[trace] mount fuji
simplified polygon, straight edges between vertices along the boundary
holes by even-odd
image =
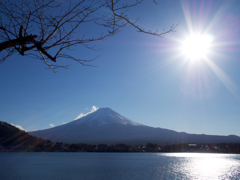
[[[123,143],[131,145],[137,145],[151,143],[165,144],[188,143],[221,143],[240,142],[240,137],[234,135],[226,136],[205,135],[189,134],[182,132],[178,132],[171,130],[151,127],[141,124],[132,121],[109,108],[99,108],[99,109],[80,118],[76,120],[63,125],[57,126],[49,129],[29,132],[28,133],[34,136],[45,139],[49,139],[54,142],[77,143],[100,144],[102,143],[109,144]]]

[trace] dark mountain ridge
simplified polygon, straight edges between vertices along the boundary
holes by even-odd
[[[5,148],[8,149],[26,150],[27,151],[30,147],[36,146],[44,141],[42,140],[44,139],[37,138],[30,135],[26,132],[12,125],[5,122],[0,121],[0,146]]]

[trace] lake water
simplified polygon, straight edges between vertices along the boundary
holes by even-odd
[[[178,179],[205,179],[203,180],[211,179],[215,180],[220,179],[240,179],[240,155],[226,154],[214,154],[192,153],[55,153],[46,153],[48,152],[36,153],[0,153],[0,180],[51,180],[55,179],[60,180],[96,180],[94,179],[112,180],[129,179],[144,180],[161,179],[165,180]]]

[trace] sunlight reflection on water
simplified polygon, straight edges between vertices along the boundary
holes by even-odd
[[[53,180],[51,179],[64,180],[68,179],[75,180],[94,180],[98,179],[111,180],[176,180],[193,180],[191,179],[212,180],[240,180],[240,154],[221,154],[199,153],[55,153],[37,152],[35,153],[0,153],[0,180],[33,180]]]
[[[176,157],[181,158],[181,161],[178,162],[180,163],[174,164],[173,170],[178,174],[180,173],[186,175],[186,179],[235,179],[239,179],[240,171],[239,166],[240,168],[240,161],[235,158],[232,157],[235,155],[221,154],[212,154],[192,153],[176,153],[172,154],[166,154],[166,156]]]

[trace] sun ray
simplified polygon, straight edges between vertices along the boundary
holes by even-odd
[[[212,70],[215,74],[227,88],[238,100],[240,100],[239,91],[238,87],[233,83],[235,82],[232,82],[229,76],[218,66],[212,61],[208,58],[206,56],[205,60],[208,65]]]
[[[210,22],[208,26],[205,30],[205,32],[208,32],[212,30],[210,29],[213,29],[218,23],[222,23],[220,21],[222,20],[222,16],[223,12],[224,12],[230,7],[230,3],[231,2],[228,1],[224,2],[224,4],[222,4],[221,8],[216,12],[214,17],[211,22]]]
[[[193,33],[193,28],[191,18],[190,8],[188,3],[184,3],[182,0],[181,3],[182,7],[186,22],[187,22],[188,30],[189,28],[190,33]]]

